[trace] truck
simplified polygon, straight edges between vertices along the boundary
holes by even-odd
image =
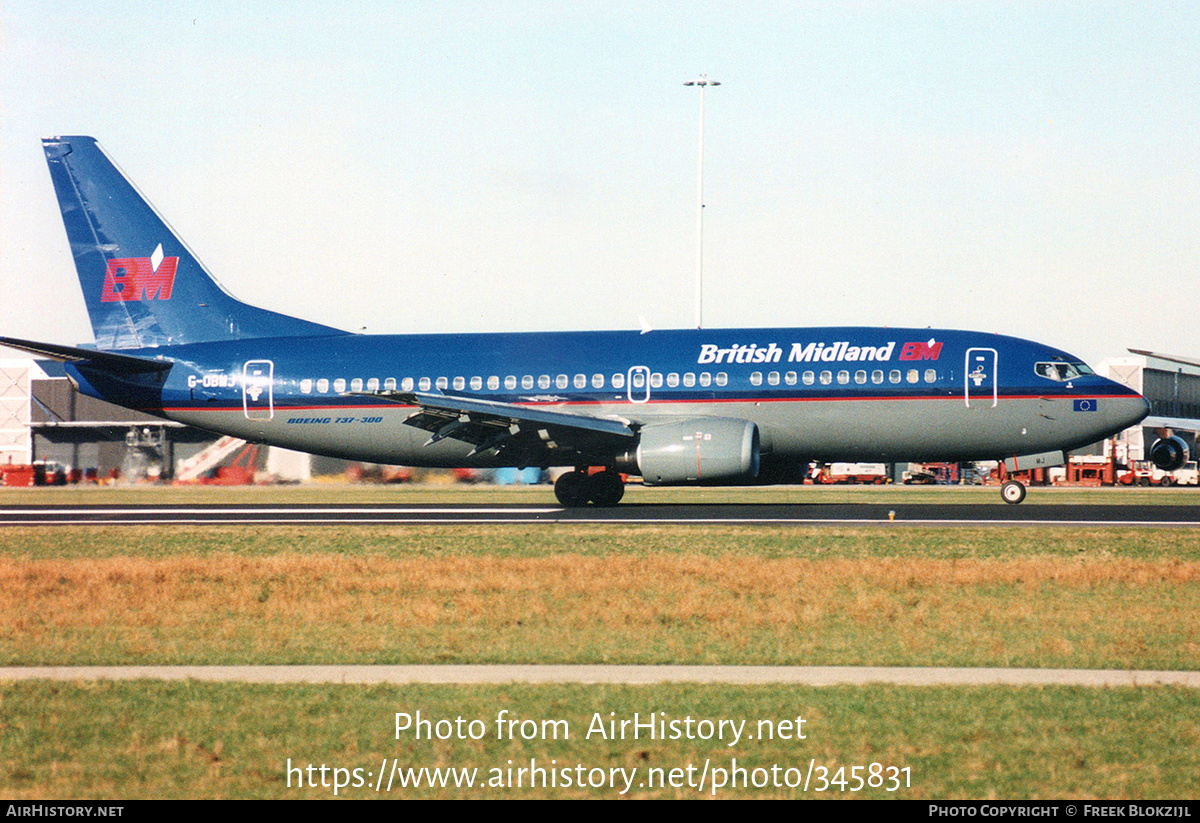
[[[814,482],[818,484],[875,484],[880,485],[887,482],[886,464],[854,463],[832,463],[820,468],[814,477]]]

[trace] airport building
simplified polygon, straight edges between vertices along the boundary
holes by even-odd
[[[1106,359],[1097,364],[1097,372],[1137,391],[1147,398],[1151,406],[1150,415],[1138,426],[1121,433],[1113,441],[1117,461],[1127,464],[1148,459],[1148,447],[1168,432],[1185,440],[1193,459],[1197,453],[1197,434],[1200,430],[1200,360],[1129,348],[1128,356]],[[1107,443],[1104,454],[1109,455]]]

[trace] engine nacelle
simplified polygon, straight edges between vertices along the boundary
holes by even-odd
[[[1150,448],[1150,458],[1157,467],[1165,471],[1173,471],[1182,467],[1187,461],[1189,457],[1189,450],[1186,443],[1176,435],[1156,440]]]
[[[701,417],[642,427],[636,452],[637,467],[647,485],[700,483],[756,478],[760,463],[759,433],[756,424],[742,419]]]

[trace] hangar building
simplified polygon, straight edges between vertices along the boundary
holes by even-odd
[[[1129,356],[1106,359],[1097,364],[1097,372],[1142,393],[1151,404],[1150,414],[1139,426],[1126,430],[1115,438],[1116,457],[1119,462],[1148,460],[1148,447],[1168,429],[1186,442],[1192,457],[1196,456],[1197,434],[1200,430],[1200,360],[1129,348]]]

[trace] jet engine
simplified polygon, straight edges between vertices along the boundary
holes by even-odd
[[[741,419],[704,417],[647,425],[641,429],[636,454],[636,463],[645,483],[649,485],[681,484],[757,478],[760,462],[759,432],[755,423]]]
[[[1182,467],[1187,461],[1189,457],[1189,450],[1186,443],[1179,436],[1171,436],[1158,439],[1150,447],[1150,458],[1157,467],[1165,471],[1173,471]]]

